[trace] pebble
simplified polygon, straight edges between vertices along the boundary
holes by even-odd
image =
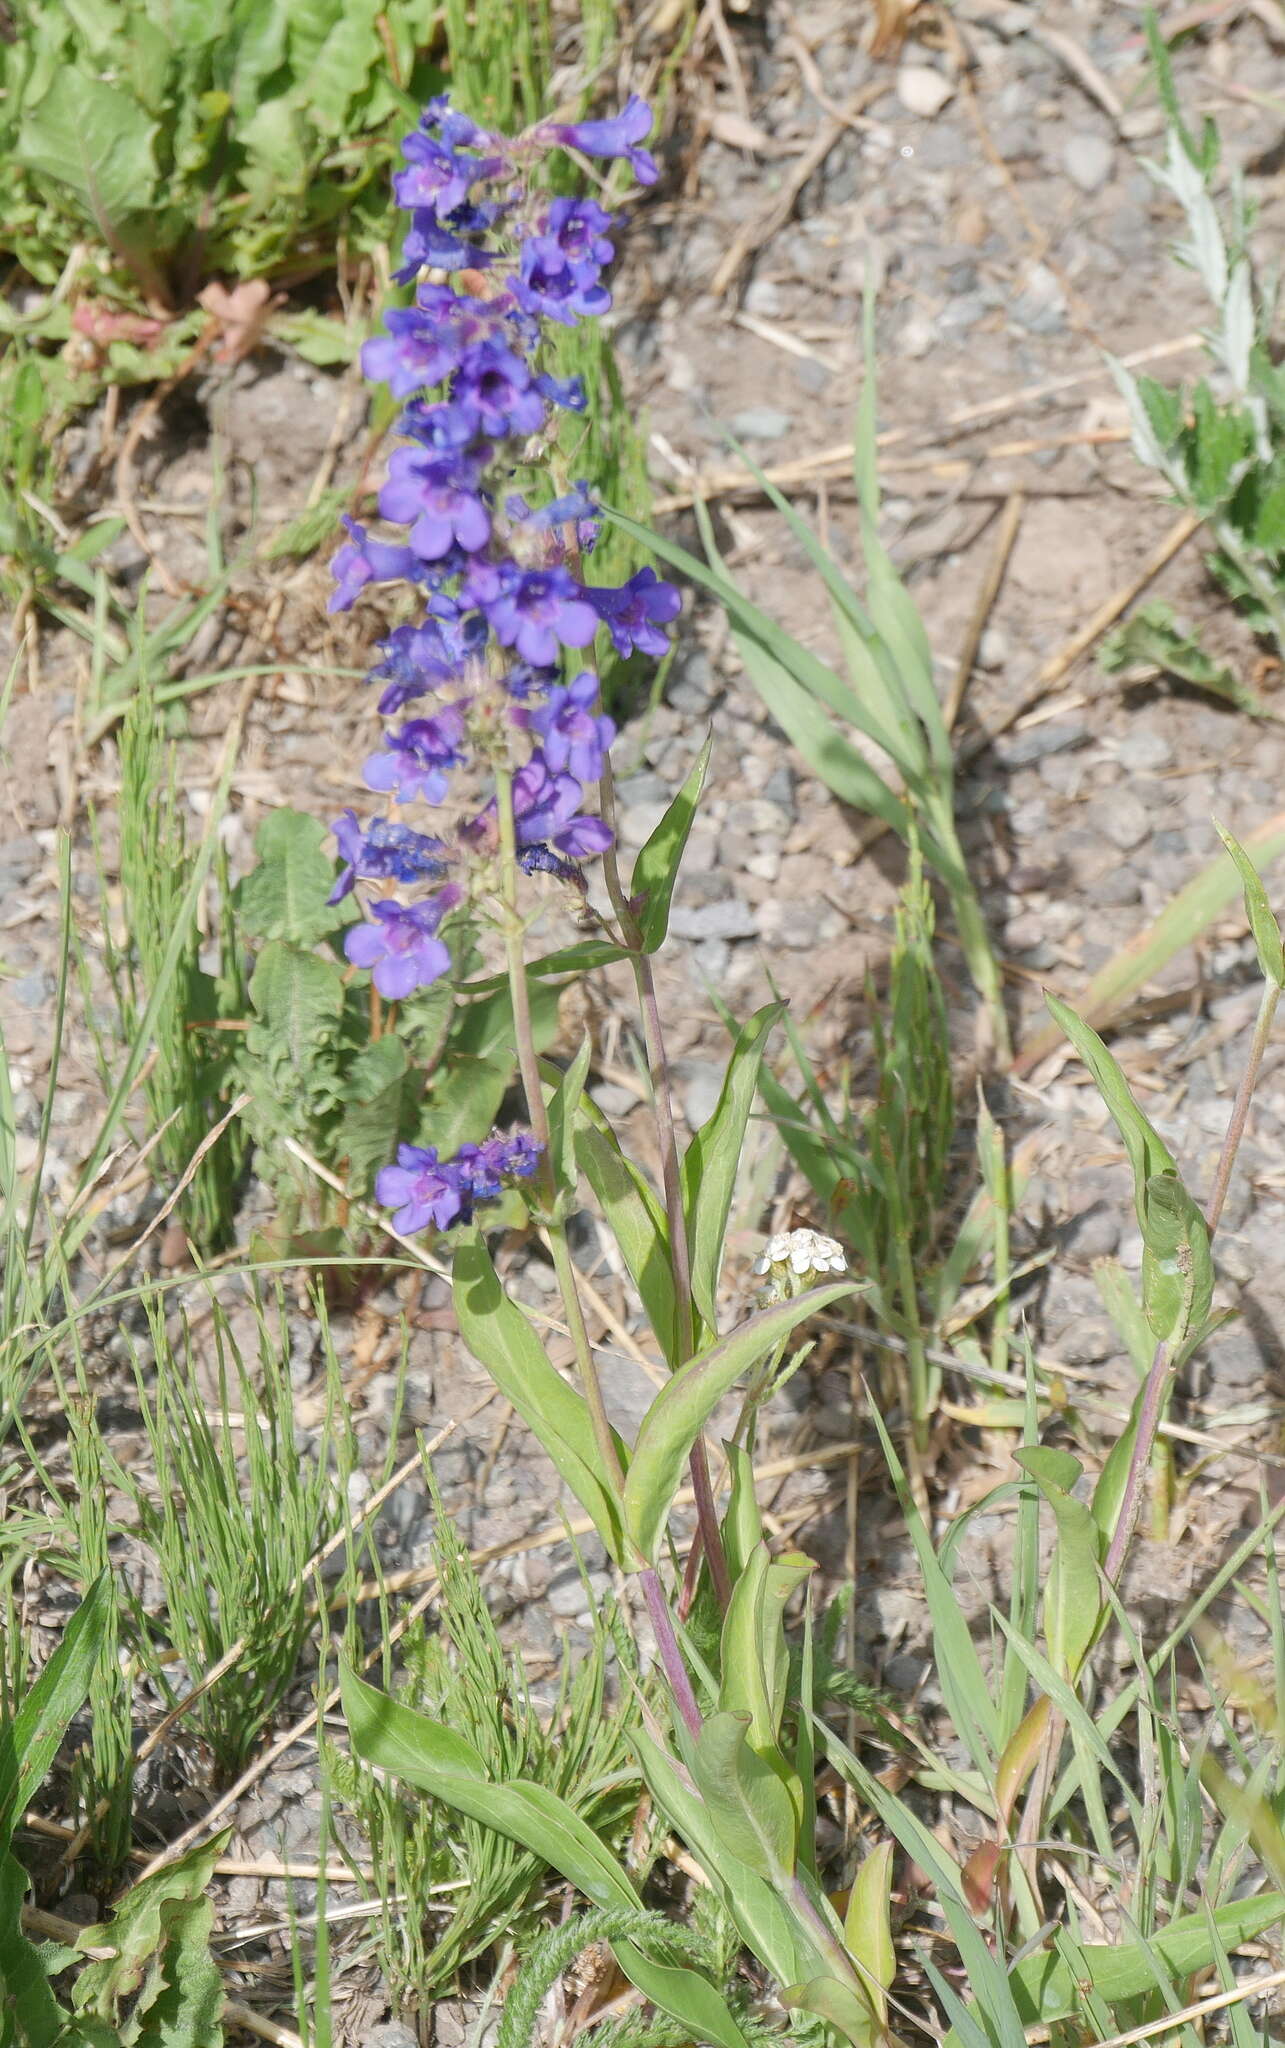
[[[1080,190],[1090,194],[1099,191],[1111,177],[1114,165],[1114,149],[1104,137],[1088,133],[1080,133],[1068,138],[1062,153],[1063,166],[1067,175]]]
[[[1012,320],[1032,334],[1049,335],[1061,332],[1066,322],[1066,301],[1063,289],[1055,274],[1044,264],[1036,262],[1027,272],[1023,287],[1011,304]]]
[[[759,405],[743,409],[732,416],[730,423],[732,431],[738,438],[772,441],[781,439],[792,430],[794,423],[792,415],[768,405]]]
[[[721,1095],[725,1076],[725,1068],[719,1062],[690,1059],[675,1063],[682,1083],[682,1110],[689,1130],[695,1130],[705,1124],[716,1108]]]
[[[1126,788],[1116,788],[1096,798],[1089,807],[1089,825],[1104,835],[1112,844],[1122,851],[1129,851],[1141,844],[1151,831],[1152,822],[1147,808],[1134,793]]]
[[[897,97],[905,110],[922,118],[930,119],[940,113],[954,95],[954,84],[942,72],[929,65],[903,64],[898,72],[896,82]]]
[[[1010,742],[996,749],[1008,767],[1024,766],[1084,744],[1089,737],[1088,728],[1081,723],[1068,721],[1051,721],[1022,731]]]
[[[665,815],[667,803],[632,803],[622,808],[619,818],[619,834],[623,843],[640,848],[650,837]]]
[[[1171,766],[1173,759],[1173,750],[1169,741],[1159,732],[1139,727],[1120,741],[1116,749],[1117,763],[1128,773],[1153,773]]]
[[[728,897],[720,901],[694,906],[677,905],[670,914],[670,933],[677,938],[695,941],[715,939],[729,940],[757,937],[759,929],[759,922],[752,907],[736,897]]]

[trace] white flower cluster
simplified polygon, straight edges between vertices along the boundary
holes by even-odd
[[[764,1281],[759,1300],[765,1304],[794,1295],[826,1274],[844,1274],[847,1270],[847,1262],[841,1246],[833,1239],[811,1229],[802,1228],[775,1234],[768,1239],[752,1268],[753,1274]]]

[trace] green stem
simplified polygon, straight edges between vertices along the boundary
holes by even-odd
[[[603,1396],[585,1322],[559,1204],[555,1171],[549,1148],[550,1131],[533,1038],[523,942],[524,930],[518,908],[516,834],[512,800],[512,774],[506,767],[496,765],[496,777],[505,957],[514,1022],[517,1058],[532,1132],[542,1148],[537,1176],[546,1235],[603,1470],[623,1500],[624,1474]]]
[[[1264,986],[1248,1058],[1235,1101],[1206,1214],[1206,1220],[1211,1233],[1217,1228],[1225,1202],[1231,1175],[1246,1125],[1252,1096],[1271,1031],[1281,991],[1277,984],[1269,981]]]

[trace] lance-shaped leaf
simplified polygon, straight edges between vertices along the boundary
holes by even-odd
[[[686,844],[704,785],[713,743],[712,732],[683,784],[637,856],[631,876],[630,897],[636,900],[645,953],[654,953],[662,946],[667,935],[670,907]]]
[[[685,1365],[661,1391],[643,1419],[625,1483],[625,1525],[647,1562],[654,1563],[668,1513],[690,1450],[713,1411],[734,1385],[808,1316],[857,1291],[856,1282],[838,1282],[824,1285],[758,1313],[725,1339]]]
[[[1144,1188],[1143,1219],[1144,1249],[1142,1275],[1143,1307],[1155,1340],[1171,1346],[1181,1345],[1191,1330],[1203,1327],[1211,1309],[1214,1276],[1208,1226],[1201,1212],[1175,1174],[1163,1173],[1148,1178]]]
[[[577,1164],[594,1192],[639,1295],[652,1330],[670,1367],[678,1362],[677,1314],[665,1213],[656,1194],[637,1167],[625,1157],[613,1132],[588,1100],[582,1096],[577,1116],[574,1141]]]
[[[1263,881],[1244,847],[1215,819],[1215,827],[1240,876],[1242,884],[1246,914],[1255,943],[1260,969],[1265,979],[1279,989],[1285,987],[1285,951],[1278,922],[1271,908]]]
[[[7,1848],[14,1826],[48,1773],[70,1722],[86,1700],[115,1594],[110,1576],[105,1572],[98,1577],[68,1623],[60,1642],[30,1689],[14,1719],[0,1723],[0,1850]]]
[[[799,1815],[784,1781],[749,1740],[749,1714],[718,1711],[706,1720],[697,1739],[692,1767],[694,1779],[720,1841],[754,1873],[777,1884],[789,1879],[795,1867]]]
[[[1051,1661],[1062,1676],[1073,1682],[1097,1632],[1102,1604],[1098,1570],[1101,1534],[1090,1507],[1075,1497],[1070,1490],[1083,1473],[1073,1454],[1055,1447],[1024,1447],[1014,1452],[1015,1461],[1031,1475],[1053,1512],[1057,1533],[1056,1549],[1046,1580],[1043,1606],[1044,1626]]]
[[[1090,1071],[1124,1143],[1133,1171],[1136,1208],[1139,1226],[1145,1234],[1145,1186],[1152,1176],[1165,1173],[1177,1174],[1177,1165],[1171,1153],[1134,1100],[1123,1071],[1096,1031],[1086,1023],[1067,1005],[1047,991],[1044,999],[1054,1019],[1067,1036]]]
[[[784,1005],[774,1001],[765,1005],[743,1025],[734,1045],[719,1100],[709,1119],[690,1139],[681,1169],[690,1258],[692,1297],[699,1314],[712,1332],[717,1326],[716,1291],[728,1218],[749,1116],[754,1103],[768,1033],[781,1015]]]
[[[878,1843],[864,1858],[852,1882],[844,1922],[844,1942],[859,1970],[875,2016],[881,2023],[887,2016],[887,1993],[895,1979],[896,1963],[890,1916],[893,1846],[889,1839]]]
[[[614,1562],[625,1565],[628,1551],[621,1524],[620,1505],[602,1471],[589,1406],[582,1395],[560,1378],[524,1313],[506,1296],[480,1233],[461,1235],[453,1262],[453,1297],[461,1334],[468,1347],[534,1434],[593,1522]],[[628,1457],[622,1445],[616,1444],[623,1464]]]
[[[809,1559],[797,1554],[773,1560],[761,1541],[748,1557],[734,1588],[722,1629],[719,1708],[748,1715],[750,1744],[765,1758],[777,1752],[787,1687],[789,1659],[784,1629],[784,1610],[788,1601],[814,1567]]]

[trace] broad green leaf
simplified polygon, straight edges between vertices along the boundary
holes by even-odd
[[[15,1825],[49,1771],[71,1721],[88,1696],[92,1674],[101,1650],[115,1588],[106,1572],[97,1578],[69,1622],[56,1649],[31,1687],[13,1719],[0,1724],[0,1851],[7,1848]]]
[[[39,1949],[23,1934],[21,1914],[28,1886],[27,1873],[8,1848],[0,1856],[0,1957],[3,1967],[3,2005],[0,2009],[0,2041],[4,2048],[52,2048],[60,2038],[66,2015],[55,2001]],[[12,2022],[16,2021],[19,2032],[13,2033]]]
[[[578,1166],[591,1187],[639,1295],[650,1326],[671,1369],[679,1362],[677,1315],[666,1218],[660,1201],[637,1167],[626,1158],[609,1127],[585,1097],[581,1102],[575,1132],[575,1147]]]
[[[76,66],[60,66],[39,103],[28,105],[13,144],[15,159],[49,182],[73,191],[102,240],[112,249],[119,246],[129,230],[156,200],[157,166],[154,147],[159,128],[131,96]]]
[[[625,1483],[625,1525],[648,1563],[654,1563],[669,1509],[691,1448],[715,1408],[733,1386],[807,1317],[857,1291],[855,1282],[838,1282],[822,1286],[756,1314],[729,1336],[682,1367],[658,1395],[643,1419]]]
[[[686,844],[705,782],[713,741],[711,732],[684,783],[635,860],[630,883],[630,897],[634,901],[641,926],[644,952],[658,952],[667,935],[670,907]]]
[[[1143,1193],[1143,1226],[1144,1246],[1142,1284],[1144,1312],[1156,1341],[1177,1347],[1193,1328],[1203,1327],[1211,1308],[1214,1277],[1208,1227],[1201,1212],[1175,1173],[1163,1172],[1147,1178]]]
[[[833,1976],[820,1976],[805,1983],[784,1986],[780,1994],[782,2004],[788,2009],[804,2011],[820,2016],[857,2048],[872,2048],[872,2043],[883,2037],[860,1993]]]
[[[319,1053],[333,1046],[343,1008],[344,988],[338,964],[279,939],[263,947],[251,978],[249,991],[255,1016],[246,1034],[246,1050],[272,1067],[301,1078],[309,1076]]]
[[[1117,1333],[1127,1350],[1135,1370],[1144,1379],[1154,1356],[1155,1344],[1131,1279],[1117,1258],[1103,1258],[1094,1261],[1093,1276],[1101,1297]]]
[[[1067,1005],[1046,990],[1045,1001],[1056,1023],[1070,1040],[1090,1072],[1120,1134],[1133,1169],[1135,1204],[1139,1226],[1146,1233],[1145,1194],[1147,1181],[1158,1174],[1177,1174],[1176,1160],[1134,1101],[1121,1067],[1096,1032]]]
[[[726,1230],[749,1116],[754,1103],[767,1036],[782,1013],[783,1005],[774,1001],[762,1007],[742,1027],[732,1051],[719,1100],[709,1119],[690,1139],[681,1168],[690,1260],[692,1300],[710,1332],[717,1330],[716,1296]]]
[[[821,1968],[821,1959],[800,1922],[790,1913],[768,1883],[732,1854],[715,1830],[712,1817],[685,1772],[640,1728],[632,1737],[642,1776],[658,1809],[694,1855],[721,1898],[751,1952],[778,1982],[789,1982],[801,1974]]]
[[[348,1068],[344,1086],[344,1110],[336,1132],[334,1157],[346,1163],[345,1180],[351,1192],[361,1195],[369,1190],[375,1169],[393,1160],[401,1125],[404,1083],[407,1072],[406,1053],[400,1036],[391,1033],[362,1047]]]
[[[493,1124],[512,1080],[513,1068],[511,1056],[503,1050],[480,1057],[449,1049],[433,1077],[430,1095],[425,1098],[416,1126],[415,1142],[436,1147],[443,1158],[453,1155],[464,1142],[482,1142]]]
[[[599,1455],[587,1401],[556,1372],[525,1314],[505,1295],[480,1232],[460,1236],[453,1259],[453,1295],[462,1339],[535,1435],[591,1519],[615,1563],[627,1566],[630,1560],[621,1522],[621,1508],[599,1468]],[[623,1464],[628,1455],[618,1444]]]
[[[240,925],[247,934],[264,939],[283,939],[305,948],[312,946],[346,922],[350,913],[326,901],[335,883],[334,861],[320,850],[327,831],[319,819],[285,808],[271,813],[259,827],[255,840],[257,863],[240,883],[236,898]]]
[[[1260,969],[1265,979],[1278,988],[1285,987],[1285,953],[1279,925],[1270,905],[1262,879],[1242,845],[1215,818],[1214,825],[1240,876],[1243,891],[1246,914],[1256,947]]]
[[[219,1968],[209,1950],[215,1910],[209,1894],[216,1862],[226,1851],[228,1836],[224,1834],[199,1845],[131,1888],[122,1898],[109,1921],[85,1931],[80,1940],[86,1948],[105,1947],[116,1952],[82,1967],[73,1994],[77,2014],[113,2025],[124,2048],[162,2048],[219,2048],[223,2038],[221,2018],[225,1995]]]
[[[1082,1996],[1072,1970],[1055,1952],[1043,1950],[1016,1963],[1008,1979],[1024,2024],[1048,2026],[1077,2015]],[[1095,1991],[1111,2008],[1142,1997],[1156,1989],[1154,1971],[1142,1945],[1126,1936],[1117,1945],[1084,1945],[1081,1950]],[[1150,1936],[1148,1944],[1175,1980],[1185,1978],[1210,1967],[1215,1955],[1208,1918],[1202,1913],[1182,1917]],[[1280,1891],[1232,1901],[1213,1910],[1211,1917],[1223,1947],[1233,1949],[1285,1921],[1285,1894]],[[945,2037],[943,2048],[963,2048],[954,2030]]]
[[[1100,1531],[1088,1506],[1073,1496],[1069,1489],[1081,1475],[1080,1463],[1069,1453],[1046,1446],[1020,1448],[1013,1453],[1015,1461],[1032,1476],[1053,1512],[1057,1531],[1056,1549],[1046,1579],[1043,1607],[1044,1627],[1052,1661],[1065,1678],[1073,1682],[1098,1630],[1102,1599],[1098,1571]]]
[[[719,1709],[748,1716],[748,1741],[763,1758],[777,1755],[786,1694],[789,1660],[784,1628],[784,1609],[813,1568],[810,1560],[797,1554],[771,1559],[765,1543],[760,1543],[750,1554],[734,1586],[721,1631]]]
[[[1096,974],[1077,1000],[1081,1019],[1102,1026],[1179,952],[1201,936],[1237,894],[1238,878],[1235,868],[1222,854],[1182,889],[1156,921],[1127,944]],[[1244,839],[1243,849],[1260,874],[1285,853],[1285,813],[1278,813]],[[1035,1032],[1021,1047],[1013,1072],[1026,1075],[1057,1047],[1063,1034],[1055,1023]]]
[[[754,1873],[780,1886],[793,1875],[799,1815],[783,1779],[749,1742],[749,1715],[719,1710],[706,1720],[696,1741],[692,1772],[720,1841]]]
[[[863,1973],[863,1981],[870,1992],[876,2018],[886,2019],[887,2000],[877,1994],[888,1991],[895,1979],[896,1961],[890,1920],[893,1844],[887,1840],[878,1844],[865,1855],[852,1881],[844,1922],[844,1940],[849,1952]]]
[[[484,1777],[481,1757],[450,1730],[384,1696],[341,1663],[340,1679],[344,1709],[356,1753],[530,1850],[599,1906],[640,1906],[637,1893],[617,1861],[573,1808],[543,1785],[522,1779],[493,1783]],[[656,1963],[625,1940],[611,1944],[623,1970],[646,1996],[719,2048],[748,2048],[744,2037],[718,1991],[693,1971]]]

